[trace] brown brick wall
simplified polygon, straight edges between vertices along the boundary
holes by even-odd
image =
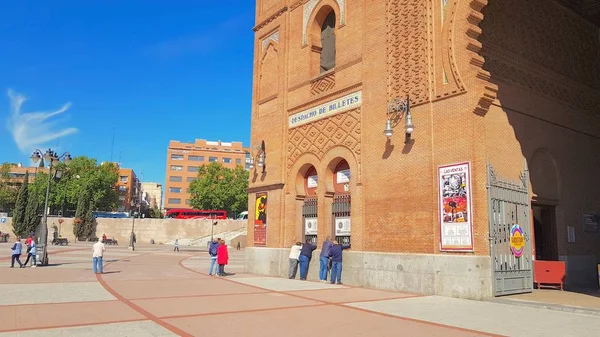
[[[345,0],[345,25],[340,26],[339,6],[336,0],[323,0],[318,2],[309,20],[307,46],[302,43],[303,11],[307,2],[287,1],[288,9],[268,19],[286,4],[272,5],[269,13],[258,11],[255,50],[255,78],[252,127],[252,145],[266,140],[268,173],[251,176],[252,191],[274,188],[275,184],[285,183],[281,190],[269,191],[269,247],[284,247],[304,236],[301,211],[304,195],[304,175],[312,164],[318,173],[319,244],[332,231],[331,214],[333,167],[342,158],[349,162],[352,174],[349,191],[352,196],[352,249],[391,252],[439,253],[438,166],[467,161],[471,163],[473,230],[476,256],[489,254],[486,164],[490,161],[501,176],[516,180],[528,161],[547,163],[542,154],[550,153],[558,173],[557,220],[560,254],[584,254],[593,250],[590,245],[598,240],[578,234],[578,245],[566,244],[566,223],[578,223],[582,209],[600,210],[600,199],[592,187],[600,187],[600,181],[593,173],[598,163],[599,118],[588,111],[599,103],[584,79],[564,79],[564,71],[548,72],[542,61],[511,58],[511,69],[501,66],[509,47],[497,49],[480,36],[486,24],[481,8],[485,1],[464,2],[452,1],[443,9],[439,1],[413,0],[363,1]],[[325,75],[315,74],[311,46],[311,21],[325,5],[336,10],[336,69]],[[291,129],[287,125],[287,116],[362,89],[363,100],[360,108]],[[389,142],[383,135],[388,100],[411,94],[414,131],[411,144],[404,144],[403,119]],[[259,78],[270,68],[261,68],[263,40],[279,31],[279,40],[268,44],[277,49],[276,86],[276,93],[266,98],[260,92],[274,83],[260,84]],[[499,5],[497,0],[493,8],[501,7],[488,16],[493,25],[504,25],[509,4]],[[529,72],[549,83],[555,83],[555,87],[527,81]],[[532,192],[549,183],[546,175],[537,180]],[[565,14],[544,11],[548,23]],[[567,24],[566,31],[579,27],[598,29],[587,24]],[[489,30],[488,40],[505,33]],[[573,86],[578,86],[583,94],[572,96]],[[248,240],[252,247],[252,224],[250,220]],[[542,36],[539,40],[556,43],[552,38]],[[543,34],[544,30],[530,29],[533,34]],[[548,152],[535,152],[542,147]]]

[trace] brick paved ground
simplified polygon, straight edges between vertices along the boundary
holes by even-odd
[[[482,336],[496,335],[525,336],[597,336],[600,329],[600,320],[595,316],[524,307],[502,303],[483,302],[389,292],[243,274],[243,252],[231,251],[231,262],[226,271],[236,274],[225,278],[207,276],[209,259],[205,252],[192,251],[172,252],[170,247],[156,246],[138,247],[134,253],[124,247],[107,247],[105,275],[94,275],[91,270],[91,244],[82,244],[65,247],[53,247],[50,256],[52,266],[41,268],[9,269],[7,259],[0,259],[5,266],[0,272],[0,337],[15,336],[223,336],[367,336]],[[0,251],[8,251],[8,246],[0,243]]]

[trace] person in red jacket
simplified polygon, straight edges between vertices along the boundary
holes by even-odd
[[[224,271],[224,266],[228,264],[228,250],[224,240],[221,240],[219,246],[217,250],[217,262],[219,266],[217,273],[218,276],[224,276],[226,275]]]

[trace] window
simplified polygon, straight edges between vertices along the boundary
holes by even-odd
[[[169,204],[181,204],[181,199],[177,198],[169,198],[168,201]]]
[[[171,176],[169,179],[169,181],[174,182],[182,182],[183,180],[181,176]]]
[[[190,199],[186,199],[185,202],[186,205],[190,205]]]
[[[184,156],[180,154],[171,154],[171,159],[174,160],[184,160]]]
[[[188,166],[187,169],[188,172],[198,172],[198,167],[196,166]]]
[[[236,165],[241,165],[241,159],[240,158],[236,158]]]
[[[176,187],[170,187],[169,190],[169,192],[174,193],[181,193],[181,190],[183,189]]]
[[[336,20],[335,13],[332,11],[325,19],[323,24],[321,27],[321,48],[322,46],[320,63],[321,67],[321,73],[331,70],[335,67],[336,41],[335,36],[335,28]]]
[[[183,170],[183,166],[179,165],[171,165],[170,170],[173,171],[181,171]]]
[[[223,158],[223,163],[231,163],[232,161],[232,159],[230,158]]]
[[[187,182],[190,183],[188,182],[192,182],[197,179],[195,178],[197,177],[187,177]]]
[[[127,191],[127,187],[125,186],[119,186],[119,192],[125,192]]]
[[[123,182],[128,182],[128,176],[120,176],[120,181]]]
[[[217,162],[218,160],[218,158],[216,157],[209,157],[209,162]]]
[[[201,156],[189,155],[188,158],[191,161],[204,161],[204,156]]]

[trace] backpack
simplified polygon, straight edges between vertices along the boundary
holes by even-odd
[[[211,243],[209,250],[209,254],[212,256],[216,256],[217,255],[218,245],[214,244]]]

